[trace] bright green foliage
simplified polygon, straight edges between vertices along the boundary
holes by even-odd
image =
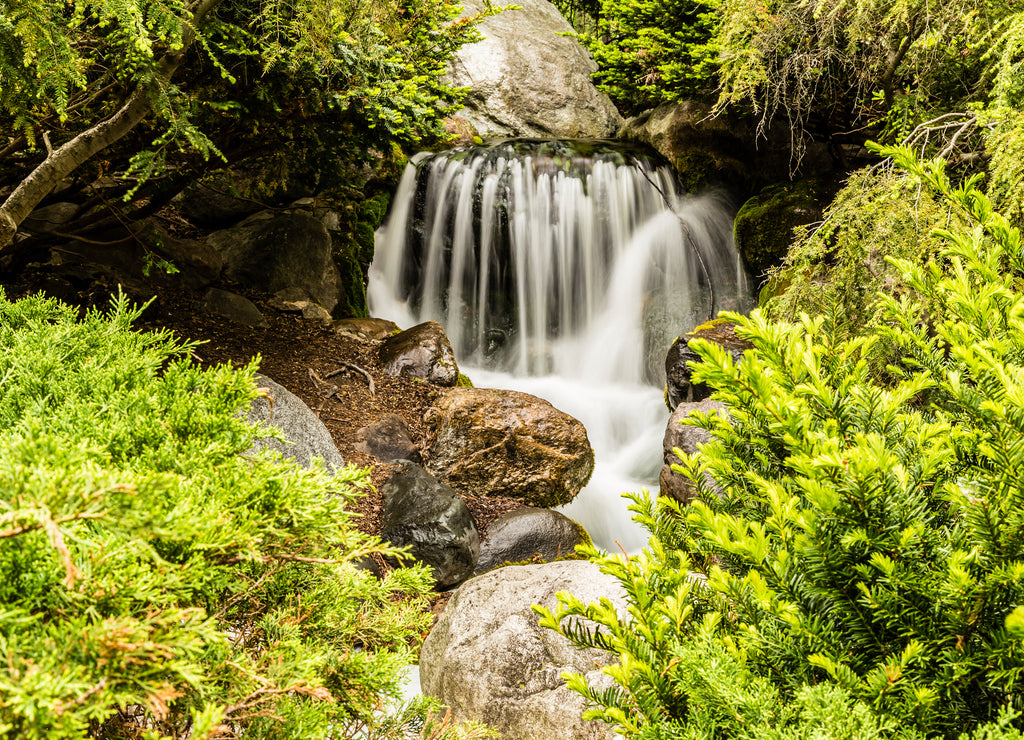
[[[661,103],[697,96],[709,96],[715,89],[716,59],[718,52],[714,37],[720,21],[716,11],[719,0],[602,0],[596,32],[581,35],[580,39],[592,53],[599,67],[594,77],[599,89],[608,94],[623,111],[634,112]]]
[[[604,671],[618,684],[612,691],[592,690],[577,676],[569,681],[595,704],[591,715],[613,723],[629,738],[875,737],[1021,738],[1024,704],[1024,490],[1020,483],[1024,449],[1024,240],[971,181],[952,187],[940,161],[919,165],[907,149],[888,152],[958,217],[942,232],[944,263],[893,260],[912,290],[905,296],[882,296],[881,322],[866,336],[844,340],[821,318],[774,324],[757,311],[750,317],[727,315],[753,347],[737,365],[719,346],[701,342],[694,379],[712,385],[729,414],[694,415],[693,422],[712,431],[712,441],[681,466],[702,496],[683,511],[673,500],[638,497],[634,510],[653,535],[644,553],[628,560],[589,552],[628,591],[632,622],[618,619],[607,605],[584,605],[565,594],[557,614],[545,613],[545,624],[557,628],[567,614],[585,615],[608,630],[605,634],[564,623],[579,643],[605,645],[621,659]],[[888,385],[877,384],[867,359],[877,341],[899,348]]]
[[[365,473],[350,466],[331,476],[320,466],[306,471],[270,452],[247,453],[258,431],[239,415],[257,395],[252,367],[202,370],[189,359],[190,347],[164,333],[136,333],[129,326],[138,315],[119,299],[107,317],[91,312],[78,322],[75,310],[41,297],[11,303],[0,299],[0,532],[0,738],[216,737],[289,738],[339,737],[369,722],[385,697],[397,695],[400,671],[430,619],[422,607],[431,578],[423,568],[396,570],[381,581],[355,565],[360,558],[384,550],[378,541],[358,533],[345,507],[366,483]]]
[[[474,19],[456,20],[461,7],[452,0],[391,0],[382,3],[324,0],[135,0],[112,2],[105,0],[20,0],[0,3],[0,129],[14,136],[0,151],[6,182],[16,183],[45,157],[43,135],[54,149],[110,117],[137,88],[146,91],[154,109],[146,124],[108,151],[107,169],[120,170],[132,156],[131,172],[145,178],[164,171],[165,165],[192,166],[218,155],[233,161],[258,153],[287,155],[291,168],[324,170],[323,157],[364,154],[373,147],[389,157],[393,146],[411,148],[445,136],[440,120],[457,107],[461,93],[442,82],[446,62],[461,44],[477,38]],[[166,78],[195,10],[212,7],[195,26],[196,35],[171,79]],[[95,168],[87,174],[88,182],[97,176]]]
[[[887,165],[855,172],[825,211],[823,221],[812,228],[798,228],[784,260],[772,273],[767,292],[771,297],[762,306],[771,317],[796,322],[801,314],[828,315],[834,324],[854,332],[868,325],[874,317],[876,296],[880,292],[901,294],[907,291],[899,271],[886,260],[890,257],[920,261],[939,253],[942,241],[929,232],[937,226],[948,223],[953,216],[948,205],[930,192],[922,191],[915,179]]]

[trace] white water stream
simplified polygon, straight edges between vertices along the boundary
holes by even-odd
[[[748,309],[750,289],[732,241],[732,215],[724,199],[716,195],[690,197],[678,192],[670,169],[637,152],[587,143],[515,141],[417,158],[407,167],[386,223],[378,232],[368,291],[369,312],[406,328],[431,318],[442,323],[451,340],[463,371],[477,386],[520,390],[543,398],[583,422],[597,459],[591,483],[562,511],[582,524],[600,547],[635,552],[646,543],[646,533],[632,522],[622,492],[657,488],[667,411],[663,400],[664,358],[673,338],[725,309]]]

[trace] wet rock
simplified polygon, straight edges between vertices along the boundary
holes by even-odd
[[[431,567],[438,587],[445,588],[461,582],[473,573],[479,550],[479,537],[468,508],[454,490],[437,479],[417,464],[406,462],[381,488],[385,503],[382,538],[397,546],[410,546],[413,557]]]
[[[573,29],[553,5],[545,0],[522,0],[519,9],[506,11],[486,19],[478,25],[483,40],[461,47],[449,68],[449,80],[456,86],[470,88],[459,114],[464,129],[485,138],[515,136],[573,138],[605,138],[614,136],[622,120],[611,101],[596,89],[590,76],[598,67],[583,46],[572,36]],[[466,0],[463,4],[465,16],[480,13],[484,8],[483,0]]]
[[[610,680],[599,668],[612,662],[612,655],[600,650],[579,650],[553,631],[540,628],[530,606],[538,603],[555,609],[557,591],[567,590],[586,603],[608,597],[622,615],[627,605],[621,584],[587,560],[501,568],[471,579],[459,588],[423,644],[420,657],[420,675],[423,692],[450,706],[457,718],[481,721],[497,729],[503,740],[611,740],[615,735],[606,724],[580,719],[585,703],[582,697],[566,687],[560,673],[569,670],[585,673],[588,684],[609,687]]]
[[[692,483],[682,475],[672,470],[671,465],[682,462],[674,452],[675,447],[687,454],[699,453],[698,445],[711,441],[711,433],[703,428],[680,423],[693,411],[708,413],[714,410],[725,410],[724,404],[707,399],[697,402],[684,402],[679,404],[669,419],[663,440],[663,465],[659,478],[660,494],[671,496],[682,504],[686,504],[694,498],[696,492]],[[707,479],[712,488],[718,488],[713,482]]]
[[[401,418],[393,414],[387,414],[375,422],[357,430],[354,447],[357,451],[387,462],[394,460],[407,460],[418,463],[422,461],[418,447],[412,439],[409,429]]]
[[[531,506],[552,507],[570,502],[590,478],[594,465],[594,454],[582,423],[542,399],[516,391],[474,388],[454,388],[445,393],[425,413],[424,419],[430,428],[428,441],[430,469],[454,487],[477,494],[510,498]]]
[[[771,268],[781,263],[793,239],[794,228],[819,221],[822,216],[822,208],[817,198],[817,185],[809,180],[792,183],[782,183],[765,188],[757,195],[745,202],[737,214],[734,225],[734,236],[736,244],[751,275],[758,279]]]
[[[244,325],[265,328],[270,326],[259,310],[252,302],[240,295],[219,289],[211,288],[205,292],[202,299],[201,306],[204,311],[220,316],[230,321]]]
[[[340,336],[344,336],[364,342],[372,342],[379,341],[399,332],[399,327],[392,321],[376,318],[348,318],[332,321],[334,332]]]
[[[699,337],[718,344],[727,350],[737,362],[742,358],[743,352],[751,347],[750,343],[736,336],[734,323],[722,320],[715,320],[700,327],[690,334],[677,337],[668,352],[665,361],[667,381],[666,392],[666,403],[671,411],[685,401],[699,401],[709,397],[712,391],[703,383],[695,383],[691,381],[692,371],[688,364],[701,362],[700,357],[689,347],[689,342]]]
[[[459,372],[453,349],[441,325],[434,321],[428,321],[389,337],[384,340],[378,350],[378,354],[382,369],[387,374],[394,376],[420,379],[435,385],[449,387],[455,385],[458,379]]]
[[[488,527],[487,536],[481,547],[476,572],[482,573],[505,564],[521,564],[527,561],[538,562],[550,562],[575,555],[575,546],[590,541],[586,531],[575,521],[556,511],[532,507],[525,507],[510,512],[493,521]]]
[[[312,410],[300,399],[282,386],[266,376],[256,375],[257,386],[267,389],[269,398],[257,398],[253,403],[247,416],[247,421],[274,427],[281,431],[286,441],[270,438],[255,440],[252,453],[264,448],[275,449],[286,457],[294,459],[302,465],[308,467],[314,458],[321,458],[329,471],[335,471],[343,466],[344,462],[335,445],[329,431]]]
[[[680,102],[660,105],[626,121],[618,134],[620,139],[644,143],[656,149],[671,162],[679,174],[683,185],[688,192],[695,192],[710,186],[725,185],[734,192],[750,194],[788,174],[795,161],[792,157],[793,139],[789,127],[780,119],[765,131],[759,133],[755,119],[732,113],[714,114],[714,104],[706,101],[685,100]],[[836,168],[826,145],[811,141],[800,162],[802,176],[826,176]]]
[[[340,277],[331,254],[331,237],[321,222],[311,216],[299,213],[281,214],[260,213],[234,227],[214,232],[206,237],[206,243],[220,253],[224,262],[224,276],[238,283],[273,293],[288,288],[297,288],[304,291],[316,302],[329,311],[338,303]]]

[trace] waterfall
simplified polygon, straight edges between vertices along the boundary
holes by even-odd
[[[665,354],[673,339],[725,309],[746,311],[751,305],[746,277],[732,241],[732,217],[728,202],[721,194],[690,196],[678,189],[671,167],[645,151],[601,142],[511,140],[498,144],[416,156],[405,169],[386,224],[378,231],[368,290],[370,312],[406,327],[431,318],[442,322],[467,375],[479,386],[512,388],[542,397],[584,422],[598,459],[592,482],[564,511],[582,523],[600,546],[639,549],[645,537],[629,520],[618,494],[656,485],[667,413],[662,398]]]

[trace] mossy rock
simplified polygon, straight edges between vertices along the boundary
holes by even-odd
[[[742,256],[750,273],[756,277],[762,276],[771,268],[782,262],[793,239],[794,228],[812,223],[821,219],[822,211],[818,198],[818,183],[806,180],[769,186],[743,204],[736,217],[734,225],[734,236],[737,248]]]
[[[680,183],[687,193],[696,193],[710,186],[719,185],[723,183],[734,184],[742,179],[740,166],[737,161],[716,156],[711,151],[696,148],[687,151],[681,155],[673,159],[673,165]]]
[[[473,388],[475,387],[469,377],[464,374],[459,373],[457,377],[456,383],[456,387],[467,388]]]
[[[481,547],[476,568],[476,574],[490,571],[497,567],[583,559],[576,549],[579,545],[592,545],[592,540],[585,528],[576,521],[556,511],[540,508],[525,507],[508,512],[489,525],[488,534]]]
[[[357,256],[348,248],[337,249],[337,244],[333,256],[341,277],[341,281],[339,299],[333,313],[336,318],[368,318],[368,313],[363,269]]]

